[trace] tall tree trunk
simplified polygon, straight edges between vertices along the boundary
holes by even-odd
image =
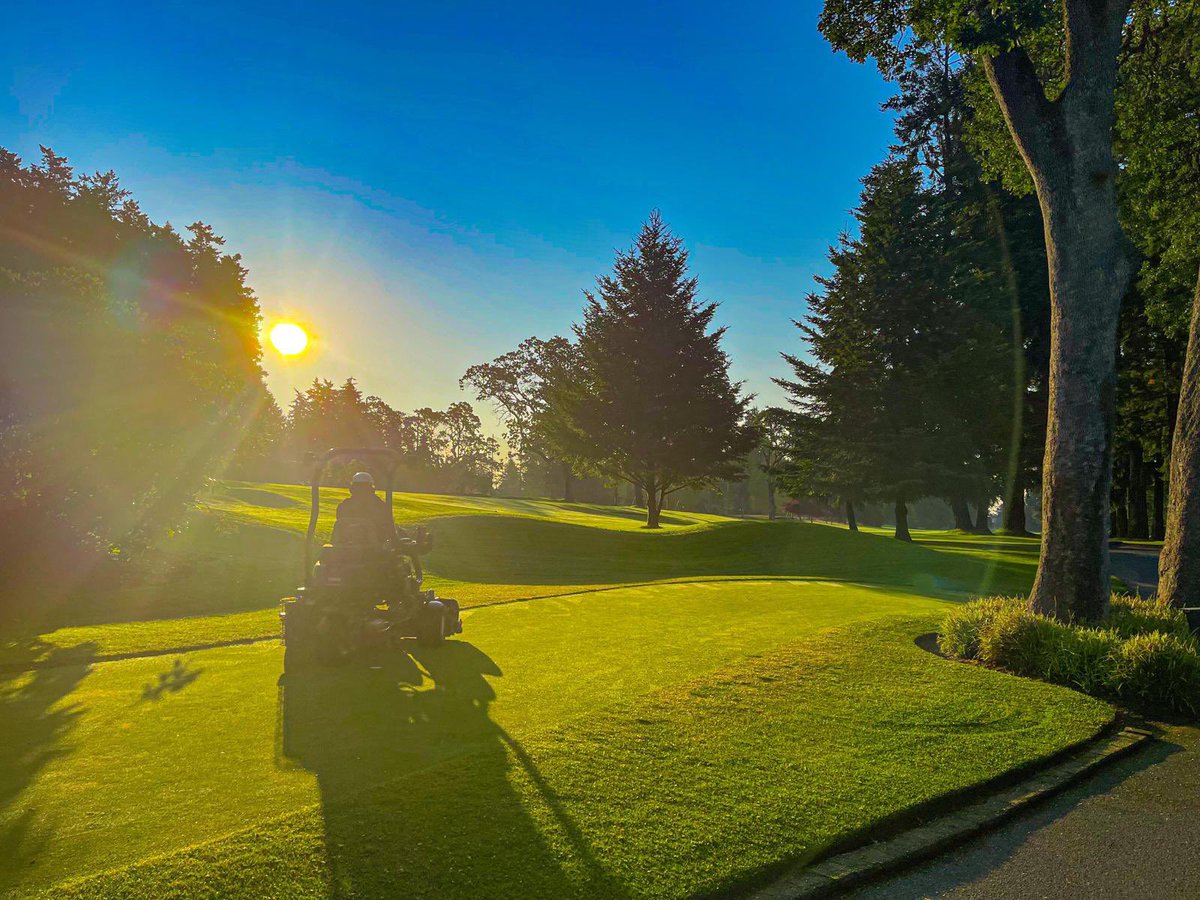
[[[1117,325],[1120,305],[1132,275],[1132,252],[1119,224],[1116,186],[1117,168],[1112,148],[1118,51],[1130,0],[1067,0],[1064,7],[1067,52],[1065,62],[1066,87],[1053,101],[1047,97],[1033,61],[1021,46],[983,57],[984,67],[1009,129],[1031,175],[1041,207],[1046,239],[1052,322],[1048,427],[1043,468],[1041,554],[1029,605],[1035,610],[1062,619],[1096,620],[1107,612],[1110,593],[1108,543]]]
[[[1002,529],[1004,533],[1019,536],[1027,536],[1029,532],[1026,526],[1025,476],[1023,468],[1018,465],[1015,470],[1009,482],[1003,504],[1002,513]]]
[[[650,479],[646,486],[646,505],[647,513],[646,528],[652,529],[656,529],[660,527],[660,495],[657,483],[654,479]]]
[[[856,513],[853,501],[847,499],[845,502],[845,512],[848,527],[850,531],[857,532],[858,528]]]
[[[950,500],[950,504],[954,520],[954,527],[956,531],[969,532],[973,531],[973,524],[970,513],[969,507],[965,498],[961,495],[956,494],[951,496]]]
[[[1163,540],[1165,533],[1165,487],[1162,475],[1162,458],[1157,458],[1152,463],[1151,470],[1153,505],[1153,513],[1151,522],[1150,535],[1151,539],[1157,541]]]
[[[1129,515],[1129,536],[1136,540],[1145,540],[1149,538],[1149,519],[1145,478],[1146,470],[1144,462],[1142,445],[1136,440],[1129,445],[1129,472],[1128,493]]]
[[[976,518],[973,530],[974,534],[990,535],[991,531],[989,521],[989,514],[991,502],[990,498],[984,498],[978,501]]]
[[[564,501],[569,503],[574,501],[573,491],[574,483],[574,476],[570,465],[566,462],[561,462],[561,473],[563,481],[563,491]]]
[[[1189,335],[1171,451],[1164,546],[1160,556],[1158,597],[1173,606],[1200,606],[1200,278],[1199,276],[1192,311]]]
[[[613,506],[620,506],[620,497],[619,482],[614,482],[612,487],[613,493]]]
[[[634,500],[633,505],[636,507],[641,507],[645,506],[644,494],[642,486],[639,484],[634,484]]]
[[[900,495],[896,497],[895,506],[895,517],[896,523],[894,537],[898,540],[909,542],[912,540],[908,525],[908,510],[904,497]]]
[[[772,521],[776,519],[775,484],[773,478],[768,477],[766,485],[767,489],[768,513],[768,519]]]

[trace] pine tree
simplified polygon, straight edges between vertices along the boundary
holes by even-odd
[[[718,305],[696,301],[697,279],[688,275],[688,255],[680,239],[671,234],[658,212],[653,212],[630,250],[618,255],[611,275],[598,278],[596,293],[587,292],[583,323],[575,328],[579,349],[579,374],[555,381],[547,395],[554,413],[554,442],[581,468],[627,481],[646,492],[647,528],[657,528],[664,499],[674,491],[740,475],[743,459],[755,444],[755,430],[744,422],[749,401],[728,377],[728,359],[721,347],[724,328],[710,329]]]

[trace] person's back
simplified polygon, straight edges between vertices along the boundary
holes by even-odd
[[[334,546],[350,544],[376,546],[395,540],[396,532],[391,510],[385,502],[375,494],[373,480],[369,473],[361,472],[355,474],[351,482],[350,496],[338,505],[333,536]]]

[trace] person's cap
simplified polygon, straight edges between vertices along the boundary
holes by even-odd
[[[374,480],[371,474],[367,472],[356,472],[351,479],[351,484],[365,484],[373,486],[374,484]]]

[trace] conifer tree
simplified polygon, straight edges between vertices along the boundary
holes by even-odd
[[[697,278],[688,276],[688,253],[657,211],[650,215],[631,249],[618,255],[612,274],[598,279],[596,293],[587,292],[583,323],[574,327],[579,346],[578,372],[551,385],[546,395],[552,408],[553,442],[582,469],[625,480],[645,491],[648,528],[658,528],[664,498],[675,491],[741,475],[744,458],[756,442],[755,430],[745,422],[749,400],[728,377],[728,358],[720,346],[725,328],[711,328],[717,304],[697,301]]]

